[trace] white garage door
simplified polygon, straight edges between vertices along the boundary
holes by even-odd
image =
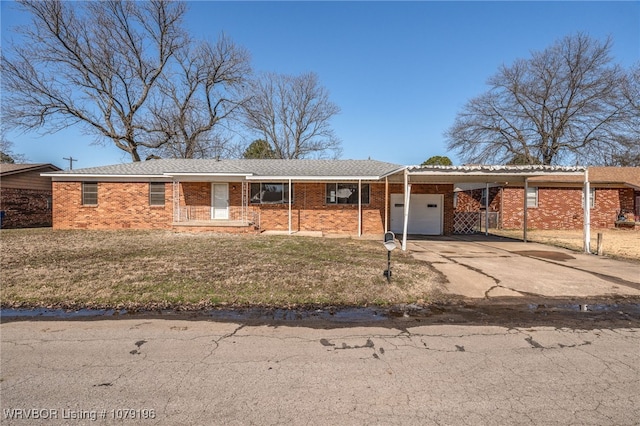
[[[443,228],[443,212],[444,196],[441,194],[412,194],[410,200],[408,226],[408,234],[431,235],[441,235]],[[391,208],[391,218],[390,227],[393,232],[397,234],[403,232],[404,198],[404,194],[390,194]]]

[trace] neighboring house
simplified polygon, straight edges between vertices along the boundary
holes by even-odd
[[[41,176],[42,173],[60,171],[61,169],[51,164],[13,164],[1,163],[0,168],[0,209],[2,217],[2,228],[48,227],[52,225],[52,186],[51,177]]]
[[[82,228],[87,229],[144,229],[203,230],[229,232],[283,231],[287,232],[312,231],[325,234],[376,235],[390,230],[396,233],[439,235],[457,232],[454,204],[454,187],[467,182],[523,182],[527,178],[549,175],[584,175],[583,169],[539,166],[405,166],[372,160],[212,160],[158,159],[148,161],[44,174],[53,180],[53,227],[60,229]]]
[[[549,174],[528,178],[526,194],[528,216],[527,221],[529,229],[583,229],[584,178],[580,176],[562,176]],[[626,222],[640,222],[640,167],[588,167],[588,178],[590,185],[589,203],[590,207],[590,224],[592,228],[612,228],[620,223],[620,218]],[[525,196],[523,183],[512,184],[502,183],[489,186],[489,215],[496,213],[496,226],[506,229],[521,229],[523,225]],[[482,185],[458,188],[456,199],[456,212],[477,212],[482,215],[485,209],[486,186]]]

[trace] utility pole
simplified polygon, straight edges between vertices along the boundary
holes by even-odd
[[[64,160],[68,160],[69,162],[69,170],[73,170],[73,162],[78,160],[73,158],[72,156],[68,157],[63,157]]]

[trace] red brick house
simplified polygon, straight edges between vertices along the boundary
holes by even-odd
[[[582,229],[584,225],[583,205],[584,201],[583,194],[584,179],[580,176],[548,174],[527,179],[527,223],[529,229]],[[620,223],[619,219],[629,222],[640,222],[640,167],[588,167],[590,218],[590,227],[595,228],[612,228]],[[523,183],[497,183],[489,185],[489,213],[496,213],[498,227],[506,229],[522,229],[524,217],[524,205],[525,195]],[[485,210],[485,196],[487,189],[482,185],[458,188],[456,199],[456,212],[481,212]]]
[[[387,224],[388,188],[402,192],[402,185],[390,184],[390,178],[404,170],[404,166],[371,160],[197,160],[163,159],[46,174],[53,179],[53,227],[59,229],[81,228],[92,229],[153,228],[194,231],[201,230],[228,232],[283,231],[289,232],[308,231],[358,235],[383,233]]]
[[[34,227],[47,227],[52,225],[52,185],[51,178],[40,174],[62,170],[51,164],[15,164],[1,163],[0,168],[0,209],[2,217],[2,229]]]
[[[291,233],[305,231],[326,234],[378,235],[390,230],[398,234],[445,235],[457,232],[454,186],[471,182],[523,182],[527,179],[551,174],[584,176],[584,169],[540,166],[404,166],[371,160],[193,160],[165,159],[45,174],[53,179],[53,227],[59,229],[83,228],[88,229],[147,229],[151,228],[196,231],[243,232],[279,231]]]

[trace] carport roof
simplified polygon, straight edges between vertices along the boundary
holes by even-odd
[[[486,183],[509,182],[523,182],[529,178],[543,176],[584,175],[586,168],[581,166],[554,166],[532,165],[479,165],[445,166],[432,165],[428,166],[407,166],[407,172],[411,182],[442,183],[482,182]]]

